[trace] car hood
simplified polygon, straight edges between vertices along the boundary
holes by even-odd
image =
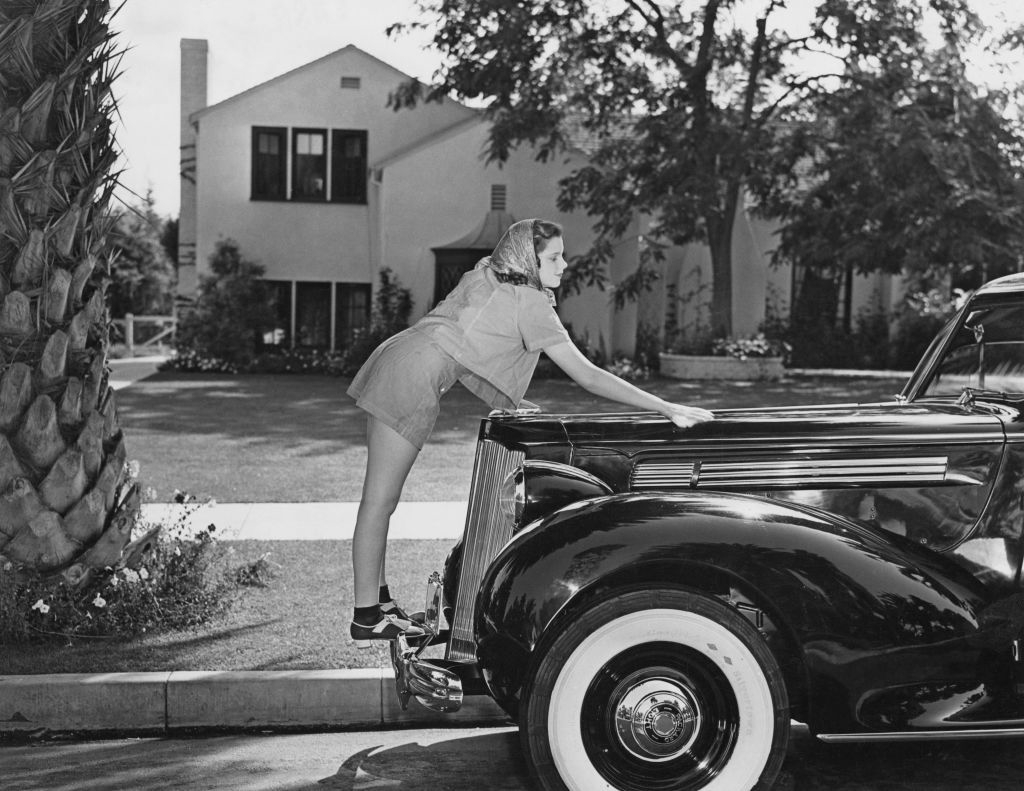
[[[1002,422],[996,410],[963,407],[952,402],[917,404],[884,403],[714,410],[716,420],[682,429],[655,413],[543,414],[524,416],[493,415],[484,421],[480,437],[525,447],[567,444],[576,447],[611,447],[626,455],[659,446],[712,446],[718,450],[754,446],[763,449],[788,445],[834,443],[838,445],[923,444],[989,441],[1003,438]]]

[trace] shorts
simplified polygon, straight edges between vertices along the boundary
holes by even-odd
[[[432,432],[440,407],[440,398],[467,370],[439,347],[423,332],[409,328],[386,340],[371,355],[354,377],[347,391],[356,401],[356,405],[392,428],[418,448],[422,447]]]

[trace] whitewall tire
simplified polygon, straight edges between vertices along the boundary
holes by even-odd
[[[521,728],[524,747],[535,778],[548,791],[597,791],[604,788],[632,791],[734,791],[769,788],[783,760],[788,739],[788,701],[778,666],[757,630],[739,613],[716,599],[678,590],[633,591],[600,602],[580,615],[551,643],[537,663],[526,690]]]

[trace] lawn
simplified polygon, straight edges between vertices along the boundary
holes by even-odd
[[[166,497],[175,488],[215,497],[222,502],[357,500],[363,464],[363,417],[344,393],[348,380],[315,376],[222,376],[161,373],[119,392],[119,404],[132,458],[139,460],[144,481]],[[34,646],[0,646],[0,673],[97,672],[168,670],[261,670],[388,666],[386,647],[357,652],[346,637],[351,605],[348,541],[223,541],[228,568],[245,564],[266,553],[277,566],[269,588],[241,588],[229,612],[201,630],[151,635],[126,643],[97,638]],[[643,386],[667,398],[717,409],[742,406],[887,401],[903,384],[899,379],[795,378],[775,383],[693,383],[654,379]],[[477,427],[485,409],[467,392],[458,387],[445,398],[436,432],[411,473],[405,494],[410,501],[466,499]],[[434,540],[392,542],[388,557],[389,581],[400,602],[420,608],[427,573],[441,567],[450,542]],[[616,405],[595,399],[564,379],[537,379],[526,397],[553,412],[588,412],[617,409]]]
[[[160,373],[117,393],[130,458],[139,461],[143,482],[156,489],[159,500],[168,500],[174,488],[215,498],[220,502],[331,502],[358,501],[365,458],[364,439],[365,417],[345,393],[349,379],[320,376],[243,376]],[[718,409],[737,407],[889,400],[904,384],[899,378],[869,379],[802,377],[772,383],[696,382],[654,379],[642,385],[668,399]],[[467,496],[477,428],[487,408],[466,390],[457,386],[444,398],[436,429],[409,476],[404,495],[408,501],[464,500]],[[536,379],[526,397],[551,412],[619,411],[622,406],[593,397],[566,379]]]

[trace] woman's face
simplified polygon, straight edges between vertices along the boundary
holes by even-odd
[[[563,257],[564,245],[562,238],[557,236],[548,240],[538,254],[540,265],[540,276],[541,284],[547,288],[556,288],[560,285],[561,276],[567,265]]]

